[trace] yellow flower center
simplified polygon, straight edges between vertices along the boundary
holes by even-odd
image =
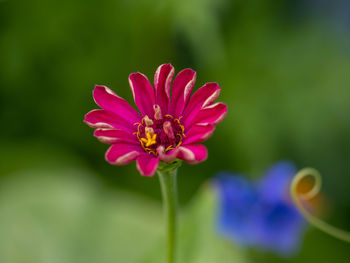
[[[137,125],[137,132],[134,132],[142,147],[145,151],[156,156],[158,155],[158,150],[159,146],[162,146],[164,152],[167,152],[178,147],[182,144],[182,140],[185,136],[184,131],[184,127],[179,120],[183,117],[180,117],[177,119],[170,115],[161,115],[160,107],[158,105],[154,105],[155,115],[154,113],[154,118],[150,119],[147,115],[142,118],[141,122],[134,123],[134,125]]]
[[[148,147],[156,143],[156,140],[157,134],[153,134],[153,136],[150,132],[146,132],[146,138],[141,138],[140,140],[144,143],[146,147]]]

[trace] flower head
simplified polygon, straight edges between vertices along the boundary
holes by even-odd
[[[222,173],[216,178],[215,182],[218,187],[220,202],[220,209],[218,219],[218,224],[219,232],[226,237],[242,245],[256,247],[266,250],[274,251],[283,255],[288,255],[294,252],[297,248],[305,227],[305,222],[294,206],[289,196],[289,185],[296,170],[294,166],[287,162],[280,162],[268,170],[265,176],[257,183],[253,184],[244,179],[243,177],[226,173]]]
[[[220,92],[220,88],[217,83],[207,83],[199,89],[191,96],[197,73],[190,69],[184,69],[176,76],[173,82],[174,68],[170,63],[159,66],[155,74],[153,88],[146,76],[140,73],[132,73],[129,77],[129,82],[135,103],[138,108],[139,112],[129,105],[129,103],[105,86],[95,86],[93,93],[94,100],[102,109],[93,110],[86,114],[84,121],[91,127],[96,129],[94,135],[101,141],[111,145],[105,156],[109,164],[124,165],[136,159],[138,169],[142,175],[152,176],[157,169],[159,161],[168,162],[180,159],[192,164],[204,161],[207,157],[207,150],[205,146],[199,144],[210,137],[215,129],[215,125],[222,121],[227,111],[227,106],[222,103],[214,103]]]

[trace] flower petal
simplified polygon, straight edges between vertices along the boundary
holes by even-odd
[[[252,231],[251,227],[254,223],[256,219],[254,217],[254,211],[257,204],[258,195],[254,187],[250,182],[246,180],[246,177],[225,172],[221,172],[216,177],[214,182],[216,187],[217,187],[219,200],[218,201],[218,229],[221,235],[242,245],[252,245],[256,237],[255,233]]]
[[[289,256],[296,252],[300,244],[301,237],[306,224],[303,218],[295,207],[288,203],[275,201],[271,203],[267,201],[259,200],[260,202],[255,208],[254,214],[252,212],[253,219],[249,225],[251,230],[254,235],[254,245],[269,250],[274,251],[284,256]],[[287,195],[288,191],[284,194]]]
[[[147,153],[144,153],[137,158],[137,160],[136,164],[137,168],[142,175],[149,176],[153,176],[158,168],[159,158]]]
[[[125,165],[136,159],[141,153],[142,149],[139,145],[134,145],[126,143],[115,143],[108,149],[105,155],[105,158],[109,163],[117,165]]]
[[[190,69],[183,69],[175,78],[172,87],[172,93],[171,102],[170,106],[169,113],[176,118],[182,116],[183,111],[187,103],[190,98],[192,91],[194,85],[196,80],[196,72]]]
[[[206,147],[202,145],[185,145],[179,147],[178,150],[177,158],[178,158],[192,164],[198,163],[206,160],[208,155],[208,153]]]
[[[93,96],[95,101],[97,105],[106,110],[110,111],[123,118],[130,121],[132,123],[139,122],[141,118],[140,114],[125,100],[114,93],[112,90],[105,86],[96,85],[93,91]]]
[[[99,140],[104,143],[111,144],[118,142],[124,143],[123,142],[132,144],[137,145],[141,144],[140,143],[136,136],[130,133],[126,132],[122,130],[110,129],[96,129],[94,133],[94,136]]]
[[[167,114],[168,112],[168,108],[170,101],[171,84],[172,78],[174,74],[174,69],[172,65],[170,64],[164,64],[160,66],[159,66],[155,74],[154,80],[154,84],[156,99],[155,103],[159,105],[163,114]]]
[[[289,185],[293,177],[297,173],[297,169],[293,163],[288,161],[280,161],[270,167],[263,177],[260,179],[258,187],[262,197],[260,197],[272,202],[279,200],[283,200],[285,201],[289,200],[289,196],[285,194],[289,192]]]
[[[188,128],[194,120],[195,116],[196,117],[200,110],[206,107],[211,105],[217,98],[219,95],[221,90],[218,84],[216,83],[206,83],[206,84],[196,91],[191,98],[185,109],[182,121],[184,124],[185,128]]]
[[[201,162],[206,160],[208,155],[206,147],[202,145],[188,144],[190,145],[183,145],[179,147],[169,151],[165,153],[164,151],[164,147],[162,146],[158,147],[157,150],[159,158],[164,162],[170,162],[176,159],[177,158],[185,161],[191,164],[193,164]]]
[[[178,151],[179,153],[179,148],[173,149],[167,152],[165,152],[165,150],[164,146],[160,146],[157,148],[157,152],[159,157],[161,161],[166,162],[170,162],[174,161],[177,157]]]
[[[186,144],[190,144],[199,143],[203,141],[208,139],[213,133],[215,129],[215,126],[211,124],[196,124],[192,126],[191,127],[186,134],[186,136],[184,139],[183,143]]]
[[[89,112],[85,115],[84,122],[88,125],[93,128],[107,128],[112,129],[110,128],[120,129],[131,133],[135,131],[136,131],[136,126],[135,126],[129,121],[121,117],[110,111],[105,110],[101,109],[96,109]]]
[[[130,74],[129,78],[129,82],[133,95],[135,103],[139,109],[142,115],[144,116],[148,115],[149,117],[154,115],[153,105],[155,104],[155,96],[153,88],[150,83],[146,76],[138,72],[139,73],[134,73]]]
[[[227,106],[224,104],[220,102],[221,103],[216,103],[201,109],[197,116],[195,117],[194,122],[194,123],[198,123],[205,124],[210,123],[214,125],[216,125],[222,121],[225,117],[227,113]]]

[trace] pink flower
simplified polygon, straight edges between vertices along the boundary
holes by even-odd
[[[129,81],[135,102],[140,112],[136,111],[129,103],[105,86],[95,86],[93,96],[96,104],[102,108],[93,110],[86,114],[84,121],[91,127],[96,129],[94,134],[100,141],[111,145],[104,156],[110,164],[125,165],[136,159],[138,169],[142,175],[152,176],[156,172],[159,161],[170,162],[177,158],[192,164],[204,161],[207,157],[207,148],[200,144],[211,136],[217,124],[223,120],[227,112],[227,106],[222,103],[214,103],[220,92],[220,86],[216,83],[207,83],[199,89],[191,96],[196,77],[196,72],[190,69],[184,69],[177,75],[171,84],[175,69],[170,63],[159,66],[155,74],[153,88],[146,76],[138,72],[130,74]]]

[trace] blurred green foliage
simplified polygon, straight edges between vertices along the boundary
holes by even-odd
[[[144,196],[126,191],[119,188],[112,188],[98,182],[94,173],[85,168],[85,165],[77,160],[67,165],[65,153],[57,154],[55,162],[48,157],[44,158],[51,165],[44,167],[31,168],[31,164],[23,165],[23,170],[11,173],[1,181],[0,190],[0,262],[9,263],[63,263],[93,262],[162,263],[165,257],[164,226],[161,204]],[[348,255],[348,244],[335,240],[316,230],[308,231],[300,252],[293,258],[280,258],[275,255],[254,251],[245,250],[218,236],[215,227],[217,204],[216,191],[212,184],[204,184],[180,215],[178,262],[185,263],[235,262],[239,263],[254,262],[309,262],[328,263],[330,257],[336,262],[344,262]],[[33,154],[33,159],[40,159],[48,148],[38,147]]]
[[[131,72],[142,71],[152,80],[157,66],[170,61],[178,73],[182,68],[190,67],[197,71],[197,88],[206,82],[215,81],[221,85],[222,93],[219,100],[228,104],[229,112],[225,121],[219,125],[213,137],[206,144],[209,149],[209,160],[197,166],[182,165],[179,176],[179,193],[181,205],[186,206],[201,184],[221,169],[258,176],[272,163],[281,159],[292,159],[299,167],[314,166],[323,174],[325,193],[331,200],[330,222],[350,230],[350,222],[348,161],[350,154],[350,76],[349,21],[336,22],[341,18],[340,10],[349,10],[346,1],[336,0],[324,7],[324,1],[230,0],[139,0],[63,1],[53,0],[39,1],[9,0],[0,2],[0,94],[0,175],[3,180],[18,172],[23,173],[40,168],[49,171],[58,165],[85,167],[81,172],[59,172],[74,177],[88,170],[95,183],[112,189],[116,188],[135,192],[159,200],[158,179],[139,177],[134,164],[123,167],[112,167],[104,161],[104,153],[107,147],[92,137],[92,130],[81,121],[85,113],[96,107],[91,95],[94,84],[105,84],[133,104],[127,78]],[[324,247],[331,247],[335,254],[343,255],[344,247],[331,239],[324,238]],[[316,255],[317,247],[314,241],[305,240],[305,247]],[[306,256],[299,261],[314,260]]]
[[[66,165],[64,156],[57,155],[57,163],[45,168],[27,168],[21,172],[16,172],[2,181],[0,188],[0,262],[11,263],[86,262],[145,262],[164,262],[165,256],[164,227],[161,204],[148,198],[105,186],[96,181],[95,175],[81,165],[76,164]],[[246,262],[244,252],[234,248],[228,243],[217,236],[213,227],[215,215],[215,195],[208,187],[194,200],[181,218],[181,226],[179,236],[182,242],[178,255],[180,262],[209,262],[214,262],[217,258],[221,262]]]

